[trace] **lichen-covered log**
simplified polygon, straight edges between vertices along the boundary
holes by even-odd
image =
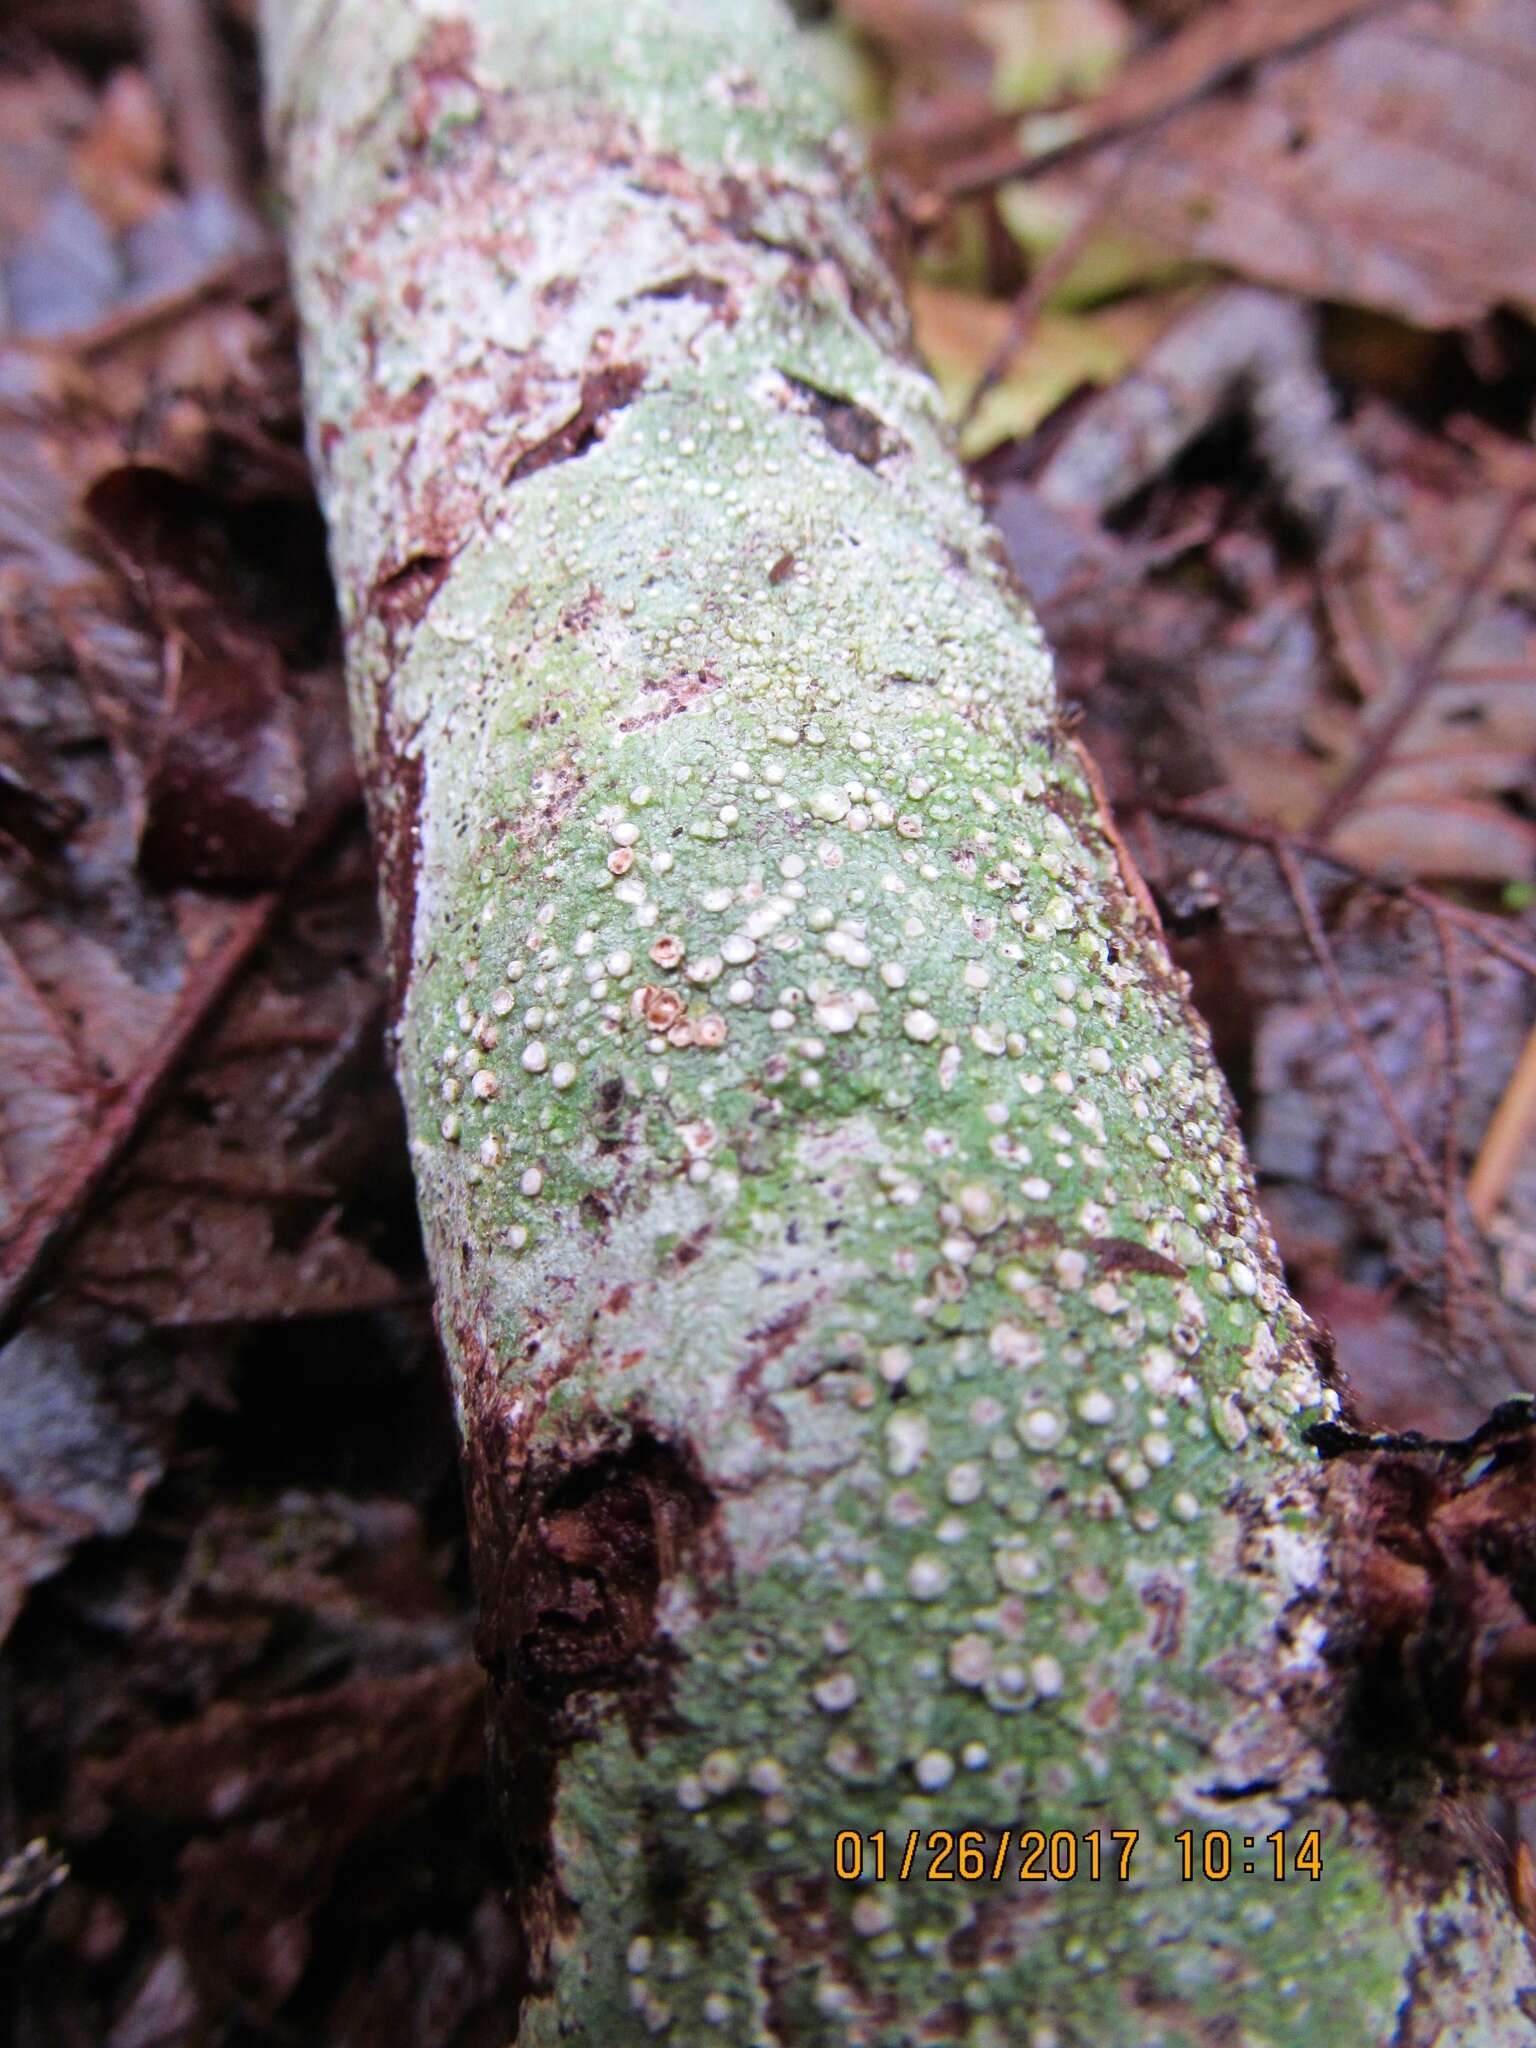
[[[1343,1583],[1373,1576],[1361,1481],[1305,1441],[1334,1407],[1282,1282],[1210,1049],[1054,708],[1048,657],[952,459],[879,245],[875,204],[775,0],[269,0],[271,127],[289,200],[313,451],[326,504],[400,997],[399,1068],[466,1461],[502,1801],[527,1946],[526,2043],[1307,2044],[1528,2044],[1535,1971],[1495,1853],[1454,1799],[1454,1730],[1415,1720],[1414,1755],[1362,1716],[1350,1656],[1395,1700],[1391,1643],[1358,1639],[1431,1597],[1393,1581],[1372,1622]],[[1322,1878],[1296,1863],[1315,1829]]]

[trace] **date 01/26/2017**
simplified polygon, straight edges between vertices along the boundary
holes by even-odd
[[[996,1838],[981,1830],[880,1830],[862,1834],[848,1829],[837,1834],[834,1845],[834,1875],[841,1882],[1015,1882],[1130,1882],[1133,1860],[1144,1838],[1139,1828],[1084,1832],[1004,1829]],[[1236,1876],[1319,1882],[1322,1876],[1321,1836],[1314,1828],[1293,1843],[1285,1830],[1255,1838],[1220,1829],[1198,1832],[1186,1829],[1172,1836],[1182,1882],[1222,1882]]]

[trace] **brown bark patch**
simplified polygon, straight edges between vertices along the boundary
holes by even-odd
[[[885,2028],[894,2027],[902,2011],[896,1993],[873,1990],[847,1937],[832,1889],[823,1877],[786,1879],[763,1878],[753,1888],[762,1912],[777,1936],[759,1961],[759,1977],[773,2039],[788,2045],[806,2038],[798,2012],[797,1982],[810,1967],[818,1965],[850,1994],[856,2014]]]
[[[1150,1612],[1149,1645],[1158,1659],[1169,1660],[1177,1655],[1182,1645],[1185,1607],[1185,1591],[1178,1583],[1161,1579],[1151,1579],[1141,1588],[1140,1599]]]
[[[749,1342],[755,1347],[737,1377],[738,1388],[745,1390],[757,1384],[767,1366],[779,1357],[794,1344],[810,1320],[813,1304],[804,1301],[794,1303],[780,1314],[749,1332]]]
[[[420,78],[464,81],[468,78],[475,51],[475,40],[472,27],[466,20],[440,18],[434,21],[424,37],[415,60],[415,68]]]
[[[407,88],[408,115],[403,136],[409,150],[418,154],[427,149],[433,139],[445,91],[474,83],[471,69],[475,52],[475,37],[469,22],[460,19],[438,19],[431,25],[415,55]]]
[[[730,286],[722,280],[698,271],[690,271],[638,292],[636,298],[670,301],[686,298],[697,302],[719,313],[723,324],[733,327],[738,316]]]
[[[818,422],[828,443],[838,452],[868,467],[875,467],[891,456],[908,450],[906,441],[874,413],[854,401],[822,389],[797,376],[781,372],[795,397],[797,408]]]
[[[368,793],[370,817],[388,945],[392,1021],[397,1020],[405,997],[413,954],[419,847],[419,821],[425,770],[421,756],[395,744],[387,717],[381,714],[376,729],[376,757]]]
[[[793,1304],[777,1316],[748,1333],[753,1349],[737,1376],[737,1389],[747,1400],[753,1428],[759,1437],[777,1451],[787,1449],[792,1433],[782,1412],[761,1386],[765,1370],[796,1343],[812,1317],[813,1303],[804,1301]]]
[[[562,612],[559,623],[560,631],[557,638],[567,634],[578,635],[587,630],[601,614],[603,609],[602,594],[596,586],[590,586],[582,596]]]
[[[608,416],[630,404],[645,382],[645,370],[638,364],[624,363],[603,366],[583,377],[579,404],[571,417],[558,428],[518,456],[507,472],[506,481],[511,484],[554,463],[579,458],[601,437],[603,425]]]
[[[637,1746],[669,1723],[672,1676],[679,1652],[656,1628],[657,1602],[666,1582],[687,1573],[703,1588],[720,1583],[729,1569],[713,1496],[692,1448],[633,1415],[596,1443],[531,1449],[545,1392],[577,1362],[567,1353],[525,1393],[521,1419],[511,1422],[498,1368],[475,1329],[465,1324],[457,1333],[469,1404],[465,1437],[466,1496],[480,1614],[475,1648],[490,1677],[494,1783],[502,1838],[508,1845],[514,1903],[523,1937],[523,1995],[547,1986],[550,1942],[574,1911],[559,1891],[551,1833],[561,1759],[602,1714],[621,1713]]]
[[[657,708],[620,721],[619,730],[626,733],[652,728],[689,709],[691,705],[721,686],[723,678],[708,667],[695,670],[679,670],[643,685],[644,693],[659,696],[662,700]]]
[[[535,778],[531,804],[517,818],[511,829],[523,848],[545,848],[550,836],[574,810],[587,779],[585,773],[577,767],[572,753],[566,752]],[[545,725],[559,721],[559,713],[550,711],[539,722]]]
[[[635,1661],[651,1647],[659,1587],[693,1556],[714,1504],[688,1453],[640,1426],[624,1447],[568,1467],[556,1461],[536,1477],[506,1569],[502,1653],[511,1679],[533,1698],[561,1701],[575,1689],[600,1682],[631,1683],[638,1675]]]
[[[1186,1267],[1134,1240],[1115,1237],[1088,1239],[1088,1247],[1096,1256],[1105,1272],[1137,1272],[1154,1274],[1181,1280],[1186,1277]]]
[[[399,566],[380,575],[375,582],[369,607],[383,624],[389,636],[392,664],[397,644],[418,624],[450,571],[452,558],[446,553],[422,552],[413,555]]]
[[[431,375],[422,374],[403,392],[393,394],[374,389],[359,409],[352,422],[353,431],[382,427],[407,425],[419,419],[436,394],[437,386]]]

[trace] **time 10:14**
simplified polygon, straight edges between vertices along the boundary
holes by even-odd
[[[1294,1843],[1284,1829],[1260,1838],[1232,1835],[1228,1830],[1209,1830],[1200,1835],[1186,1829],[1173,1837],[1180,1854],[1182,1882],[1222,1882],[1235,1875],[1265,1875],[1278,1882],[1304,1877],[1315,1883],[1322,1877],[1321,1831],[1312,1828]]]

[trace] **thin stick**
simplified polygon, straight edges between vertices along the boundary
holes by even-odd
[[[1352,875],[1383,895],[1396,896],[1433,917],[1441,917],[1470,936],[1485,949],[1536,980],[1536,956],[1507,937],[1501,928],[1501,920],[1442,898],[1418,884],[1392,882],[1357,860],[1301,834],[1255,822],[1234,820],[1189,801],[1141,799],[1138,809],[1246,844],[1273,851],[1283,846]]]
[[[1311,837],[1324,841],[1384,767],[1397,741],[1440,677],[1446,653],[1463,631],[1475,606],[1497,569],[1514,532],[1524,514],[1536,500],[1536,490],[1526,489],[1511,496],[1502,508],[1469,575],[1464,578],[1453,602],[1413,659],[1397,701],[1388,715],[1370,732],[1354,766],[1318,808],[1309,828]]]
[[[1147,104],[1118,115],[1114,110],[1140,82],[1139,73],[1167,67],[1172,43],[1164,43],[1147,59],[1121,78],[1088,115],[1089,126],[1083,132],[1058,146],[1030,153],[1010,144],[1005,154],[968,169],[963,165],[942,183],[945,195],[953,200],[978,196],[1009,180],[1038,177],[1130,137],[1151,133],[1180,113],[1228,85],[1258,64],[1303,54],[1333,36],[1404,6],[1407,0],[1363,0],[1326,21],[1308,23],[1298,32],[1286,33],[1282,25],[1274,40],[1220,55],[1192,82],[1150,97]],[[1210,36],[1210,30],[1197,24],[1172,41]]]
[[[1437,1207],[1441,1193],[1434,1171],[1421,1145],[1408,1125],[1360,1021],[1339,970],[1334,954],[1294,850],[1283,842],[1274,847],[1274,857],[1292,899],[1311,950],[1352,1046],[1404,1155]]]
[[[1458,1211],[1460,1187],[1459,1136],[1462,1063],[1464,1039],[1458,945],[1455,928],[1437,914],[1431,919],[1441,964],[1446,1036],[1446,1082],[1441,1155],[1441,1192],[1444,1246],[1443,1281],[1447,1322],[1455,1328],[1463,1276],[1471,1269],[1467,1249],[1462,1239]]]
[[[1467,1204],[1479,1228],[1486,1233],[1505,1194],[1536,1119],[1536,1027],[1532,1028],[1510,1081],[1489,1124],[1467,1182]]]
[[[228,86],[225,60],[202,0],[138,0],[138,9],[149,67],[171,120],[178,169],[187,191],[216,191],[242,212],[248,208],[248,180],[235,139],[239,131]]]
[[[288,271],[280,250],[247,251],[216,261],[201,276],[142,301],[121,306],[86,327],[54,335],[18,337],[6,343],[35,355],[58,355],[88,359],[151,336],[155,330],[225,295],[250,302],[273,295],[284,287]]]
[[[989,359],[960,416],[956,432],[962,437],[1034,328],[1050,300],[1078,262],[1091,239],[1115,205],[1143,151],[1144,142],[1133,146],[1112,178],[1091,201],[1056,248],[1036,267],[1013,302],[1008,328]]]

